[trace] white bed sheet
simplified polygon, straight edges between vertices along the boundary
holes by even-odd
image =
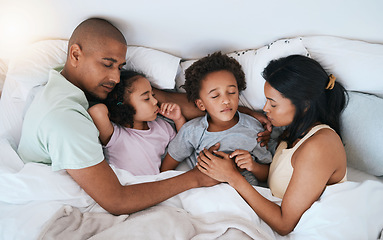
[[[326,238],[359,239],[377,239],[383,228],[383,185],[380,181],[366,180],[361,183],[355,182],[348,182],[328,187],[321,198],[305,213],[293,233],[284,237],[277,234],[254,213],[233,188],[226,184],[222,184],[209,188],[193,189],[180,194],[158,205],[157,208],[145,210],[138,214],[145,215],[154,212],[158,218],[163,214],[169,217],[169,212],[163,209],[183,209],[187,211],[184,219],[192,223],[193,228],[200,230],[192,236],[199,240],[206,234],[214,234],[218,236],[231,233],[235,236],[240,233],[256,239],[322,239]],[[83,213],[90,212],[104,212],[72,179],[65,171],[52,172],[50,166],[34,163],[23,164],[7,140],[3,138],[0,142],[0,168],[0,239],[36,239],[44,228],[50,229],[58,225],[45,225],[54,222],[53,216],[61,211],[63,206],[69,205]],[[166,178],[182,172],[180,171],[165,172],[159,175],[136,177],[124,170],[114,169],[121,182],[127,184]],[[161,230],[167,228],[156,228],[157,232],[147,234],[147,239],[160,239],[170,232]],[[256,187],[259,192],[269,199],[279,204],[281,199],[273,197],[268,188]],[[111,235],[109,239],[116,239],[124,234],[128,237],[135,239],[131,233],[118,231],[118,237]],[[203,224],[210,219],[216,213],[218,221],[214,224],[209,225]],[[99,232],[94,236],[102,236],[112,230],[108,229]],[[121,222],[119,230],[130,229]],[[176,229],[184,234],[190,234],[187,229]],[[145,222],[142,222],[141,231],[145,231]],[[232,227],[241,231],[231,231]],[[92,219],[96,222],[102,219]],[[140,221],[139,217],[134,221]]]

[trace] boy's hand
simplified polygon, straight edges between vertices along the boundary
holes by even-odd
[[[233,159],[236,164],[240,169],[245,169],[251,172],[256,168],[256,163],[253,159],[251,155],[248,151],[244,150],[237,149],[228,156]]]

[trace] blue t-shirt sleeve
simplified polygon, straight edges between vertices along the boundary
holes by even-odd
[[[177,161],[181,162],[191,155],[195,150],[195,144],[193,140],[194,140],[195,133],[193,130],[194,128],[190,121],[186,123],[185,123],[175,137],[169,144],[168,148],[168,152],[171,157]]]
[[[270,151],[265,147],[261,147],[259,142],[257,143],[254,148],[250,153],[253,157],[255,157],[257,162],[265,164],[268,164],[272,162],[272,155]],[[258,133],[264,131],[264,129],[261,123],[256,119],[250,116],[242,114],[242,116],[244,119],[244,125],[245,125],[253,131],[255,131],[255,137],[256,137]]]

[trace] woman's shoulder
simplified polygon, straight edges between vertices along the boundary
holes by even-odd
[[[315,127],[319,128],[318,129],[312,136],[308,138],[306,142],[311,142],[313,145],[318,146],[316,145],[320,146],[322,144],[327,145],[325,146],[331,145],[335,142],[341,142],[341,140],[339,136],[333,129],[326,125],[319,125]]]
[[[316,131],[313,135],[308,138],[300,145],[296,151],[296,160],[300,159],[304,159],[305,162],[314,161],[323,161],[321,162],[332,161],[338,158],[343,158],[344,147],[339,135],[332,129],[328,127],[322,127]]]
[[[297,149],[292,158],[291,162],[295,170],[299,170],[299,172],[303,172],[307,171],[319,177],[322,177],[324,184],[330,184],[339,182],[345,176],[347,165],[347,159],[344,147],[339,135],[335,131],[330,128],[322,128],[310,137]]]

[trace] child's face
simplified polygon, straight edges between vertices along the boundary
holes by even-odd
[[[208,73],[205,78],[202,80],[199,95],[200,93],[200,99],[197,99],[195,103],[200,110],[208,112],[210,116],[213,121],[221,121],[226,122],[232,120],[235,115],[238,108],[239,94],[237,82],[234,76],[231,72],[224,70]]]
[[[141,77],[135,81],[132,85],[131,89],[132,93],[130,93],[129,101],[136,111],[136,113],[134,116],[134,123],[141,122],[152,121],[156,119],[158,111],[159,110],[157,105],[158,101],[153,96],[152,88],[149,81],[145,77]]]

